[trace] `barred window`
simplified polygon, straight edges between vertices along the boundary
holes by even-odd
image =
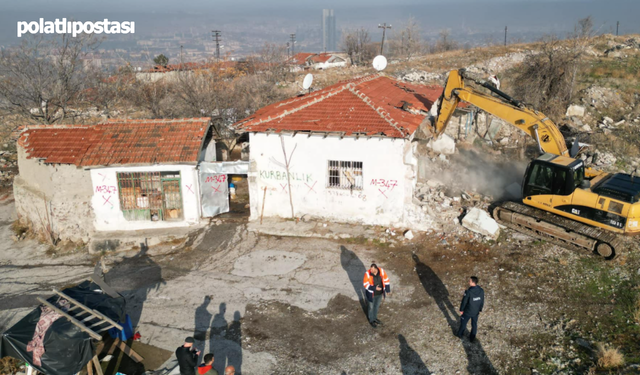
[[[180,172],[145,172],[117,173],[119,190],[120,206],[126,220],[133,221],[147,220],[156,221],[182,220],[183,216]]]
[[[349,161],[340,161],[328,160],[328,174],[327,187],[331,188],[355,190],[363,190],[363,162]]]

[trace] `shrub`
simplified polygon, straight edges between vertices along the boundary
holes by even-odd
[[[597,344],[597,364],[599,367],[607,369],[612,368],[617,368],[623,366],[625,362],[623,354],[616,348],[611,346],[602,344]]]

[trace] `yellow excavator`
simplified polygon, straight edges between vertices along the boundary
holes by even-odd
[[[632,242],[626,237],[640,234],[640,179],[625,173],[608,173],[585,167],[583,160],[574,158],[580,149],[577,140],[569,151],[563,136],[554,122],[543,114],[502,92],[491,82],[472,77],[463,68],[449,73],[444,91],[437,103],[437,114],[429,121],[422,122],[436,139],[443,133],[460,100],[469,103],[488,113],[500,118],[528,134],[536,140],[541,155],[529,163],[522,184],[522,202],[509,201],[497,203],[492,211],[494,219],[506,226],[518,231],[553,242],[563,247],[596,253],[607,259],[612,259]],[[465,79],[490,91],[492,95],[465,85]]]

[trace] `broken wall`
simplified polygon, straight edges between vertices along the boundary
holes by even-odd
[[[18,158],[19,174],[15,179],[13,185],[14,189],[15,205],[18,217],[21,222],[30,224],[36,231],[45,232],[45,228],[50,225],[51,231],[62,240],[80,241],[87,242],[93,230],[93,212],[91,207],[92,189],[90,173],[73,165],[45,164],[36,159],[27,159],[23,149],[18,146]]]

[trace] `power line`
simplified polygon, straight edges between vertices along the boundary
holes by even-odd
[[[213,30],[212,33],[213,33],[213,37],[216,43],[216,58],[219,62],[220,58],[220,37],[221,31],[219,30]]]
[[[291,52],[291,56],[294,56],[295,54],[295,49],[296,35],[297,34],[293,33],[291,34],[290,34]]]
[[[504,42],[504,46],[507,46],[507,31],[508,29],[506,25],[505,28]]]
[[[392,27],[391,23],[388,27],[386,23],[383,24],[379,24],[378,27],[383,29],[383,33],[381,45],[380,54],[382,55],[383,53],[384,43],[386,31],[386,29],[391,29]]]

